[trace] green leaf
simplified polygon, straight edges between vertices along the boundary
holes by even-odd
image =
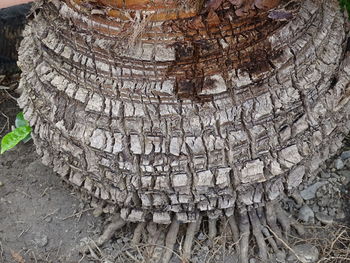
[[[29,126],[24,126],[22,127],[16,128],[16,129],[9,133],[4,136],[1,141],[1,149],[0,153],[2,154],[6,151],[13,148],[15,146],[21,141],[29,135],[31,131],[31,127]]]
[[[30,126],[29,125],[28,121],[24,119],[24,117],[23,112],[21,112],[17,114],[15,122],[15,127],[17,128],[26,126]]]

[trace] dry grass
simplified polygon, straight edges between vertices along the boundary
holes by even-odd
[[[309,237],[305,239],[296,239],[295,245],[302,243],[306,243],[311,244],[318,248],[320,254],[318,263],[343,263],[350,262],[350,227],[342,224],[335,223],[330,225],[324,226],[310,226],[306,227]]]

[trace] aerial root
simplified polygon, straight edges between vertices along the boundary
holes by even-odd
[[[212,219],[208,218],[208,239],[212,240],[221,233],[226,236],[228,228],[232,234],[232,240],[236,253],[239,257],[239,263],[248,263],[251,255],[260,262],[268,262],[270,256],[269,250],[276,254],[280,252],[282,248],[288,245],[287,237],[293,227],[299,235],[303,235],[304,231],[301,225],[294,219],[288,216],[287,212],[283,210],[279,203],[271,203],[269,202],[265,205],[257,208],[251,207],[236,213],[231,216]],[[173,219],[170,225],[164,225],[151,222],[141,222],[136,225],[131,243],[136,246],[142,242],[145,248],[142,253],[147,262],[168,263],[174,254],[181,258],[183,262],[190,262],[191,258],[192,247],[195,236],[200,230],[203,215],[199,215],[196,221],[183,226],[185,231],[184,236],[184,241],[179,244],[180,255],[175,251],[181,224],[178,220]],[[118,214],[113,217],[112,222],[105,229],[102,235],[94,242],[90,242],[86,248],[91,254],[95,253],[94,249],[102,245],[110,239],[114,234],[116,230],[124,226],[126,222]]]
[[[275,253],[277,253],[281,250],[279,250],[276,242],[273,237],[269,231],[266,227],[262,227],[262,232],[265,237]]]
[[[254,236],[258,246],[259,252],[259,259],[266,263],[267,259],[267,247],[265,241],[264,236],[262,232],[262,228],[263,228],[257,215],[255,209],[252,210],[248,212],[250,220],[252,227],[253,236]]]
[[[163,246],[162,237],[163,232],[159,225],[153,222],[150,222],[147,226],[148,238],[147,242],[150,246],[147,247],[147,253],[150,262],[159,262],[161,257],[162,252],[162,248],[156,245],[158,245]]]
[[[281,207],[277,206],[276,207],[277,221],[280,223],[284,232],[284,236],[287,238],[288,233],[290,233],[291,226],[297,231],[298,235],[303,236],[304,234],[304,229],[296,220],[291,217],[289,217],[286,213]]]
[[[136,245],[140,243],[141,241],[141,237],[144,230],[146,226],[146,222],[140,222],[142,223],[138,223],[134,231],[133,237],[131,241],[132,246],[133,245]]]
[[[112,217],[111,223],[107,225],[107,226],[101,235],[95,240],[93,240],[87,244],[82,248],[82,252],[86,253],[90,252],[91,253],[94,251],[90,248],[93,247],[97,247],[101,246],[112,238],[116,231],[124,226],[127,223],[120,216],[120,214],[117,214]]]
[[[124,226],[126,223],[120,216],[119,214],[115,214],[117,215],[113,216],[112,221],[106,228],[103,232],[103,233],[95,242],[97,246],[101,246],[109,240],[111,239],[115,232],[116,231]]]
[[[266,213],[263,208],[264,207],[258,207],[256,211],[257,215],[260,220],[261,226],[261,231],[265,237],[265,238],[269,244],[272,248],[275,253],[281,252],[280,251],[272,233],[271,234],[268,228],[268,225],[266,217]]]
[[[239,229],[234,215],[233,215],[228,218],[228,223],[229,223],[232,235],[233,241],[235,245],[237,254],[240,254],[239,243],[240,234],[239,233]]]
[[[239,229],[234,215],[230,216],[228,220],[230,227],[233,237],[234,242],[238,242],[239,240],[240,235],[239,234]]]
[[[250,225],[248,216],[246,211],[240,213],[239,228],[241,234],[240,237],[240,263],[248,263],[249,240],[250,232]]]
[[[163,256],[163,263],[167,263],[170,261],[171,257],[173,254],[174,246],[176,242],[177,235],[179,230],[180,223],[175,219],[174,219],[171,224],[169,228],[168,232],[165,239],[165,248],[166,246]]]
[[[123,227],[126,223],[120,216],[119,214],[115,214],[117,215],[113,216],[112,221],[106,228],[103,233],[95,242],[97,246],[101,246],[102,245],[111,239],[115,232],[117,230]]]
[[[185,238],[183,246],[182,257],[183,257],[183,261],[188,262],[190,259],[192,247],[194,236],[196,232],[197,227],[201,224],[201,219],[202,221],[201,215],[199,215],[197,220],[194,222],[189,223],[187,229]]]
[[[267,202],[265,207],[266,215],[266,221],[267,221],[265,225],[268,225],[269,227],[278,238],[277,239],[277,245],[280,246],[282,245],[281,239],[283,242],[283,237],[281,232],[280,229],[277,224],[277,220],[275,208],[276,206],[275,204],[271,202]]]
[[[217,219],[209,219],[208,224],[209,231],[208,232],[208,236],[210,239],[214,239],[217,235]]]

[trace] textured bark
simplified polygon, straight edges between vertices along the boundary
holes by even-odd
[[[337,151],[345,134],[349,132],[350,65],[348,56],[344,53],[346,37],[344,19],[339,10],[337,1],[300,1],[289,12],[258,10],[241,17],[236,14],[238,7],[223,1],[221,7],[195,16],[190,11],[172,21],[161,16],[151,16],[135,46],[129,45],[124,33],[135,24],[115,14],[107,18],[90,7],[83,7],[75,1],[44,3],[35,18],[26,29],[20,52],[20,64],[23,71],[21,83],[25,90],[18,103],[24,108],[25,116],[35,128],[33,134],[37,150],[45,164],[53,166],[56,172],[90,199],[93,204],[103,207],[104,212],[119,213],[124,221],[168,224],[172,222],[189,223],[190,233],[203,215],[214,221],[224,216],[230,217],[231,231],[244,237],[240,239],[241,262],[247,262],[249,234],[255,238],[260,249],[259,256],[266,258],[266,249],[262,241],[270,229],[281,238],[277,220],[286,231],[293,222],[285,222],[282,212],[274,216],[272,202],[276,203],[283,195],[292,195],[305,177],[317,172],[319,165]],[[191,244],[187,241],[185,255],[187,259]],[[276,251],[277,239],[269,242]],[[192,233],[187,239],[193,239]]]

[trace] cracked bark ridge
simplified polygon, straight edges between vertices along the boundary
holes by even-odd
[[[320,165],[340,148],[345,134],[349,133],[350,66],[348,54],[344,54],[346,38],[344,19],[339,10],[337,1],[302,1],[292,20],[271,19],[268,12],[263,10],[250,17],[237,17],[234,8],[223,8],[203,14],[179,17],[172,20],[153,19],[139,39],[137,46],[129,47],[122,33],[129,22],[117,17],[87,14],[76,1],[63,2],[55,0],[44,2],[26,29],[20,50],[19,63],[23,72],[21,82],[24,92],[18,101],[33,128],[33,138],[43,162],[51,166],[66,181],[74,187],[95,206],[101,206],[104,212],[117,214],[123,222],[137,222],[142,225],[135,230],[134,242],[138,243],[141,239],[172,249],[178,225],[188,224],[182,252],[183,258],[189,258],[193,238],[204,217],[209,219],[209,237],[218,233],[217,222],[227,219],[243,263],[248,261],[251,236],[259,248],[257,257],[265,259],[270,249],[278,251],[291,228],[302,234],[302,229],[279,208],[278,201],[282,196],[294,196],[304,177],[317,172]],[[289,8],[295,1],[282,1],[280,7]],[[159,249],[152,248],[149,252],[161,256]]]

